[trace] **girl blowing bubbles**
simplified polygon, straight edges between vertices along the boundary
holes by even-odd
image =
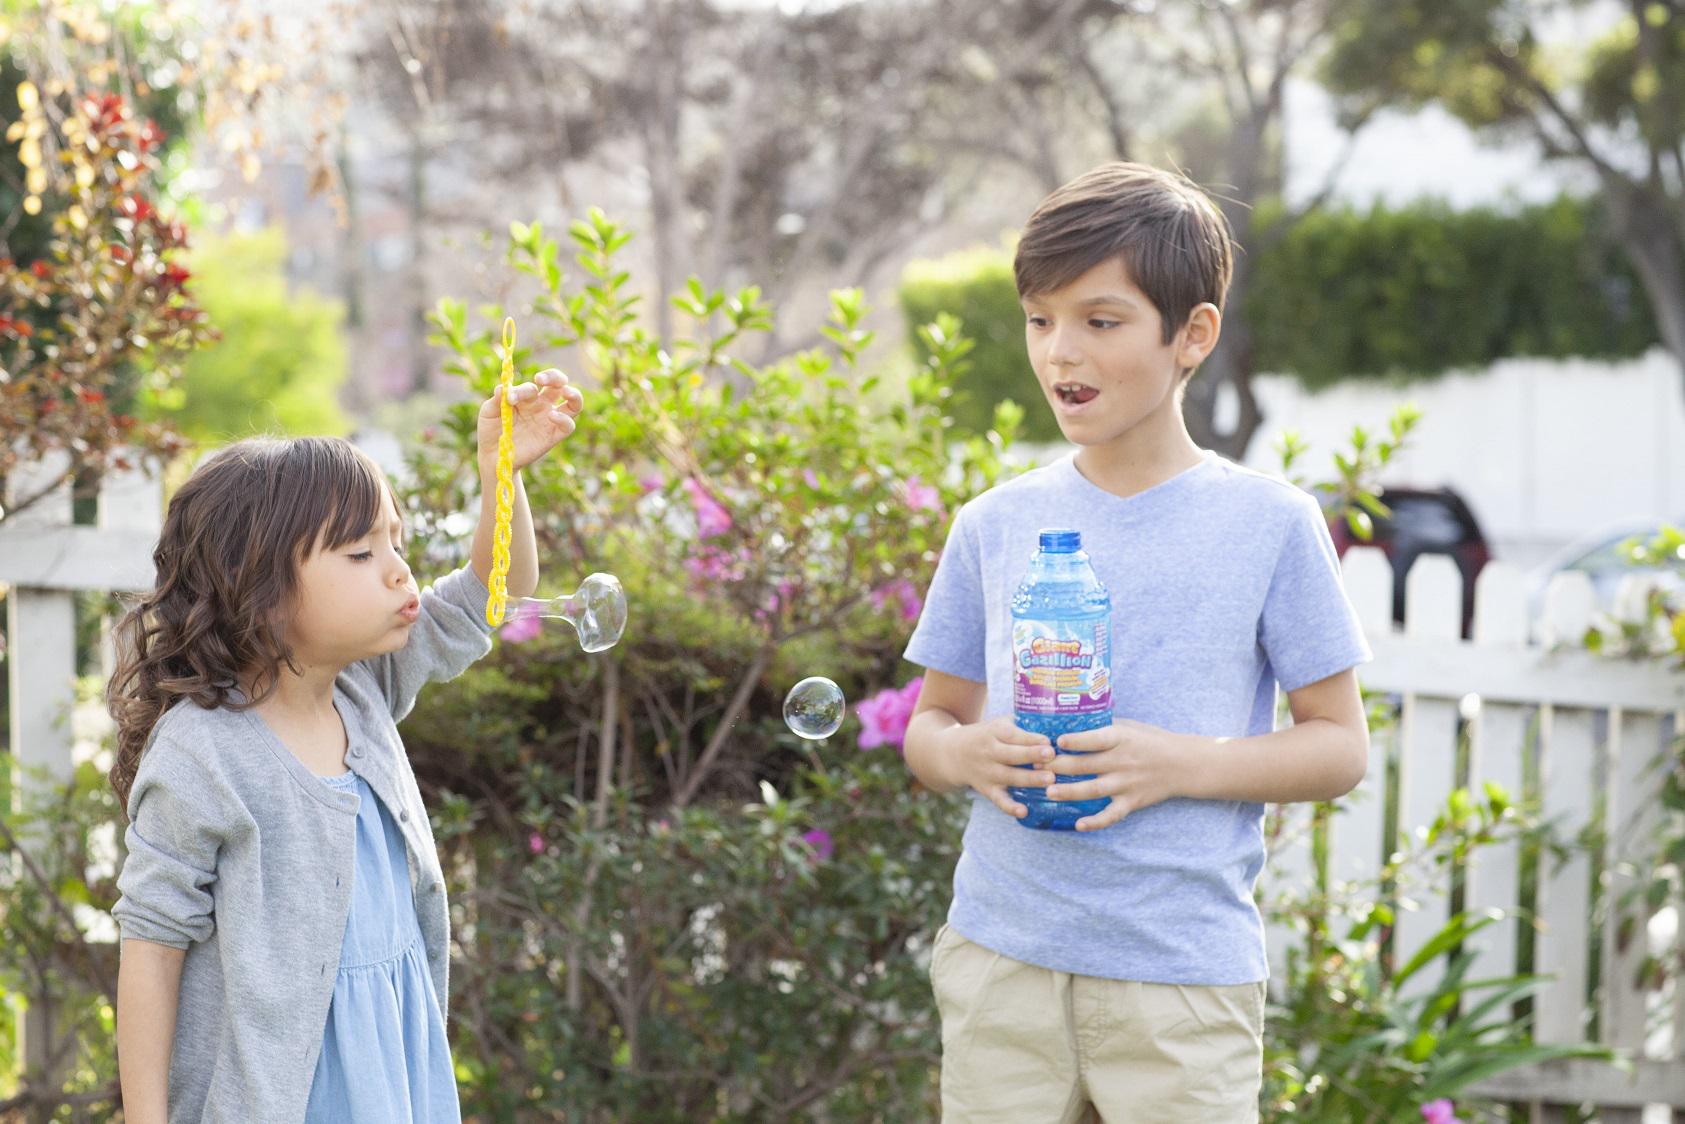
[[[123,1102],[129,1122],[455,1122],[459,1108],[445,1030],[449,933],[443,878],[425,810],[397,728],[424,683],[455,677],[492,647],[485,617],[493,550],[501,402],[496,393],[479,411],[478,452],[482,501],[469,564],[420,592],[403,555],[402,525],[390,486],[374,462],[339,438],[249,439],[206,459],[171,501],[154,557],[158,584],[118,625],[119,665],[107,692],[119,739],[112,781],[130,820],[115,916],[122,934],[116,1031]],[[560,372],[549,370],[514,388],[514,466],[523,469],[572,433],[583,399]],[[530,512],[519,475],[515,476],[508,594],[526,597],[537,587],[538,565]]]

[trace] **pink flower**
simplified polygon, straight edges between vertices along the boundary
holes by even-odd
[[[521,600],[516,606],[513,613],[499,631],[500,638],[507,643],[522,643],[538,637],[542,631],[542,621],[535,607]]]
[[[731,553],[711,545],[704,545],[699,554],[688,558],[683,563],[686,570],[694,579],[705,582],[735,582],[743,580],[747,573],[747,566],[750,556],[747,547]]]
[[[863,726],[857,742],[859,748],[868,749],[890,744],[901,752],[906,731],[922,686],[922,676],[918,676],[901,688],[888,688],[862,702],[855,708]]]
[[[817,828],[804,833],[801,837],[814,851],[818,861],[828,860],[834,852],[834,844],[830,833],[822,828]]]
[[[1441,1098],[1421,1105],[1421,1113],[1426,1124],[1462,1124],[1461,1119],[1455,1116],[1453,1103],[1450,1099]]]
[[[704,539],[728,532],[733,524],[730,513],[695,477],[687,477],[682,483],[697,514],[699,533]]]
[[[530,834],[528,842],[530,851],[534,854],[541,854],[546,846],[543,838],[537,831]]]
[[[811,489],[819,490],[821,486],[820,481],[816,473],[810,468],[804,469],[803,476],[804,480]]]
[[[902,620],[910,622],[917,620],[922,609],[922,601],[918,595],[916,587],[908,579],[902,578],[872,591],[871,596],[874,607],[880,609],[893,600],[898,604]]]
[[[919,477],[913,476],[902,483],[903,498],[911,510],[929,510],[938,511],[942,510],[939,491],[935,486],[922,483]]]
[[[768,594],[761,607],[755,609],[754,616],[757,621],[764,621],[770,616],[777,613],[790,602],[790,596],[794,588],[794,582],[789,579],[783,579],[776,583],[775,589]]]
[[[640,478],[638,482],[641,490],[645,494],[663,489],[665,481],[659,473],[650,473]]]

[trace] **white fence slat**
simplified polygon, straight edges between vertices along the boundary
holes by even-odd
[[[1476,913],[1499,909],[1505,917],[1479,932],[1470,942],[1476,949],[1473,977],[1486,979],[1516,972],[1517,913],[1520,895],[1518,842],[1490,844],[1471,853],[1465,877],[1465,908]],[[1484,785],[1489,782],[1502,787],[1513,805],[1523,801],[1523,758],[1526,748],[1529,709],[1509,703],[1483,701],[1471,723],[1470,790],[1477,799],[1484,799]],[[1525,642],[1528,629],[1527,608],[1520,574],[1508,564],[1490,563],[1477,578],[1473,643],[1479,648]]]
[[[0,525],[9,530],[16,528],[57,526],[71,523],[73,509],[70,484],[67,480],[28,506],[14,510],[14,505],[24,503],[64,472],[69,466],[69,456],[61,450],[55,450],[38,461],[18,464],[9,475],[4,494],[0,494],[0,507],[6,510],[5,520]]]
[[[1404,695],[1400,726],[1399,779],[1399,809],[1400,849],[1406,849],[1406,841],[1434,821],[1455,784],[1455,764],[1459,715],[1457,698],[1432,697],[1411,692]],[[1407,574],[1406,635],[1457,639],[1461,628],[1462,581],[1454,562],[1444,555],[1422,555]],[[1403,965],[1443,927],[1449,916],[1449,884],[1423,880],[1430,872],[1419,869],[1405,873],[1409,881],[1400,887],[1401,896],[1415,901],[1416,909],[1400,909],[1395,930],[1395,963]],[[1436,983],[1440,967],[1435,964],[1407,980],[1403,989],[1409,995],[1428,990]]]
[[[1617,710],[1610,713],[1611,775],[1605,854],[1605,922],[1601,960],[1600,1037],[1603,1042],[1630,1051],[1635,1058],[1647,1056],[1649,992],[1639,977],[1648,952],[1648,910],[1642,895],[1623,904],[1623,899],[1642,884],[1642,879],[1619,869],[1624,863],[1641,863],[1651,849],[1656,824],[1661,773],[1654,767],[1662,744],[1662,716],[1649,712],[1630,713]],[[1644,1117],[1642,1108],[1604,1109],[1600,1118],[1608,1124],[1637,1124]]]
[[[1595,594],[1589,575],[1581,570],[1559,572],[1552,576],[1546,587],[1542,617],[1539,626],[1540,643],[1547,648],[1557,645],[1578,645],[1593,617],[1595,602]]]
[[[1329,875],[1332,882],[1368,882],[1377,879],[1392,841],[1382,839],[1389,796],[1386,790],[1386,765],[1391,742],[1390,737],[1372,737],[1367,772],[1357,789],[1336,803],[1328,828]],[[1342,559],[1343,584],[1367,636],[1372,640],[1391,631],[1393,576],[1391,564],[1382,551],[1373,547],[1352,547]],[[1359,681],[1369,688],[1367,665],[1358,669]]]
[[[1643,863],[1651,850],[1658,820],[1661,773],[1656,766],[1663,744],[1661,715],[1615,711],[1610,717],[1612,771],[1606,835],[1605,890],[1607,904],[1602,965],[1602,1037],[1605,1042],[1642,1052],[1646,1042],[1646,990],[1635,981],[1648,954],[1648,910],[1642,897],[1623,903],[1623,899],[1642,885]],[[1623,915],[1631,918],[1625,927],[1626,941],[1621,941]],[[1621,869],[1628,864],[1639,864],[1636,873]]]
[[[1552,983],[1535,997],[1535,1038],[1542,1042],[1560,1043],[1584,1040],[1588,981],[1591,897],[1589,860],[1583,852],[1574,849],[1560,865],[1547,849],[1540,857],[1536,908],[1539,918],[1535,939],[1534,972],[1555,977]],[[1594,788],[1595,735],[1592,712],[1585,709],[1545,707],[1541,715],[1540,732],[1541,816],[1564,842],[1573,845],[1591,819]]]
[[[136,463],[126,469],[110,468],[102,482],[97,504],[97,526],[107,530],[136,530],[149,533],[154,539],[161,527],[163,511],[162,479],[145,464]]]
[[[8,632],[12,645],[8,666],[11,748],[18,766],[45,768],[51,777],[61,781],[71,776],[71,732],[68,719],[75,688],[75,628],[73,595],[67,592],[14,587],[8,597]],[[19,792],[34,792],[33,782],[23,780]]]
[[[1260,898],[1265,901],[1274,900],[1287,893],[1297,898],[1313,893],[1316,887],[1312,835],[1313,803],[1296,803],[1270,808],[1271,815],[1279,817],[1280,833],[1269,849],[1263,875]],[[1286,977],[1288,949],[1297,942],[1299,934],[1292,926],[1266,918],[1266,950],[1272,982],[1278,998],[1283,996],[1278,990]]]
[[[1372,643],[1376,639],[1392,632],[1392,601],[1394,577],[1390,561],[1380,549],[1368,546],[1354,547],[1346,551],[1342,560],[1343,585],[1365,633]]]
[[[1392,841],[1382,840],[1388,796],[1386,790],[1386,763],[1393,732],[1385,732],[1371,738],[1369,762],[1364,779],[1355,790],[1335,803],[1328,828],[1328,861],[1330,881],[1365,883],[1377,879]]]

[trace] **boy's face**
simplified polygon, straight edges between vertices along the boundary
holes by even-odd
[[[1198,365],[1216,342],[1216,307],[1202,304],[1168,345],[1163,342],[1161,313],[1133,281],[1121,260],[1113,258],[1097,265],[1062,288],[1024,298],[1026,344],[1033,369],[1066,439],[1083,447],[1111,443],[1136,430],[1170,420],[1179,409],[1177,390],[1181,371]]]
[[[382,508],[375,525],[361,538],[332,550],[317,549],[300,565],[297,598],[287,635],[299,662],[340,666],[402,648],[407,642],[414,617],[402,611],[418,602],[418,592],[401,550],[403,526],[389,494],[382,488]]]

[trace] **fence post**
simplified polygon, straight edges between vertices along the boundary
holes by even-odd
[[[96,527],[75,526],[69,482],[59,485],[41,500],[13,513],[12,507],[66,472],[68,455],[57,451],[11,473],[0,501],[7,513],[0,525],[0,581],[7,585],[9,717],[7,727],[14,806],[36,806],[72,778],[76,762],[71,716],[76,699],[76,642],[75,593],[84,590],[133,590],[149,588],[153,581],[151,554],[162,518],[161,484],[155,474],[141,469],[109,471],[101,486]],[[27,996],[28,1007],[18,1022],[19,1055],[28,1083],[50,1091],[62,1087],[57,1039],[52,995]],[[18,847],[38,855],[47,842],[44,831],[19,830]],[[0,808],[9,818],[14,808]]]

